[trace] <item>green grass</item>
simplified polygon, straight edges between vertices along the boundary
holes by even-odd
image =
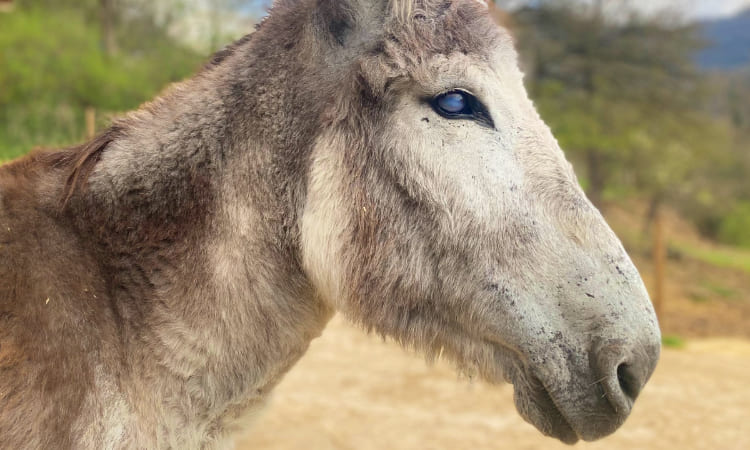
[[[679,349],[684,348],[686,344],[685,340],[681,337],[676,335],[664,335],[662,338],[662,343],[664,347],[668,348]]]
[[[715,281],[703,280],[698,283],[692,288],[688,294],[688,296],[693,302],[700,303],[705,303],[716,298],[721,298],[727,300],[737,299],[740,295],[739,292]]]
[[[677,242],[672,242],[671,246],[683,254],[690,258],[716,267],[741,271],[750,274],[750,251],[737,248],[725,247],[707,247],[699,246]]]
[[[727,299],[736,297],[738,293],[735,290],[714,282],[705,281],[702,284],[703,287],[712,293],[717,295],[723,298]]]

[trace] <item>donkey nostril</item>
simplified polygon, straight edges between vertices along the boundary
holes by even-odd
[[[636,399],[642,391],[644,385],[653,371],[658,353],[643,351],[640,347],[630,348],[618,342],[613,343],[608,346],[606,342],[590,353],[595,359],[591,362],[591,366],[594,370],[593,376],[602,376],[600,386],[604,391],[597,402],[603,406],[607,401],[614,411],[613,419],[622,420],[629,415]]]
[[[640,384],[636,375],[632,371],[631,367],[623,362],[617,368],[617,378],[622,392],[631,400],[635,400],[639,393],[640,389]]]

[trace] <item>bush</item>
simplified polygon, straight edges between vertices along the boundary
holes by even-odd
[[[728,215],[722,220],[719,231],[719,239],[724,243],[743,247],[750,248],[750,203],[741,203],[732,209]]]
[[[108,57],[102,49],[100,35],[97,25],[86,20],[81,11],[59,7],[44,10],[19,8],[10,14],[0,14],[0,116],[0,162],[14,158],[38,146],[58,147],[72,144],[84,138],[84,109],[93,106],[102,116],[111,111],[127,111],[150,99],[168,84],[186,77],[199,66],[203,58],[174,41],[164,32],[154,32],[136,49],[123,50],[113,57]]]

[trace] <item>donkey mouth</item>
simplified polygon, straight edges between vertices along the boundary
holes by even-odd
[[[577,443],[580,439],[577,433],[555,402],[547,389],[539,381],[535,380],[530,383],[527,390],[516,387],[514,395],[516,406],[521,416],[545,435],[559,440],[566,444],[572,445]]]
[[[549,391],[538,377],[534,376],[531,369],[522,363],[523,359],[522,353],[497,340],[490,338],[486,340],[493,346],[498,361],[502,361],[499,365],[502,369],[502,377],[504,381],[514,386],[514,402],[519,413],[525,420],[547,436],[558,439],[564,443],[572,445],[579,441],[580,437],[556,403]]]

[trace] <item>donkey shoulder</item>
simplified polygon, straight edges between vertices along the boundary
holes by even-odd
[[[71,432],[93,384],[92,359],[99,351],[94,333],[83,329],[91,316],[97,316],[96,289],[89,289],[93,266],[85,263],[85,252],[76,245],[74,235],[55,214],[53,204],[55,199],[45,198],[47,192],[54,191],[54,170],[32,155],[0,167],[0,434],[3,446],[10,448],[44,448],[53,444],[57,448],[74,447]]]

